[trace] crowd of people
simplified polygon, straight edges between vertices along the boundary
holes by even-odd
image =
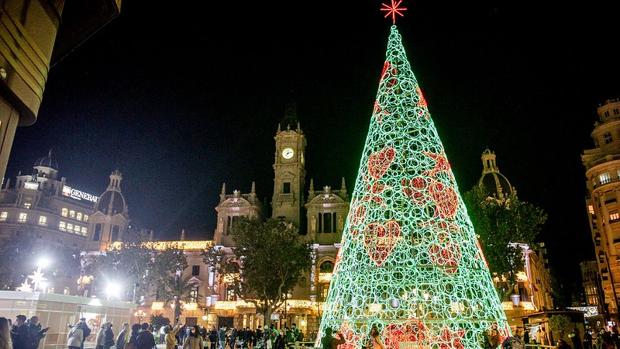
[[[33,316],[29,319],[24,315],[18,315],[14,323],[11,320],[4,317],[0,317],[0,349],[37,349],[40,341],[46,334],[49,328],[42,328],[42,327],[37,316]]]

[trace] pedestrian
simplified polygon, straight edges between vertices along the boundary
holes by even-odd
[[[39,345],[41,339],[45,337],[46,333],[49,329],[49,327],[43,329],[39,321],[38,316],[32,316],[27,323],[27,332],[28,332],[26,344],[26,349],[37,349]]]
[[[136,349],[153,349],[156,345],[153,334],[150,331],[150,325],[147,323],[143,323],[141,326],[141,330],[138,334],[136,338]]]
[[[130,335],[129,324],[124,322],[118,335],[116,339],[116,349],[125,349],[125,345],[126,345],[130,338]]]
[[[226,326],[225,328],[224,326],[219,329],[218,334],[219,345],[219,349],[225,349],[226,341]]]
[[[106,328],[104,334],[105,335],[104,339],[104,343],[103,345],[104,349],[110,349],[115,343],[113,330],[112,329],[113,325],[110,321],[106,323]]]
[[[573,331],[569,336],[571,340],[573,349],[583,349],[582,344],[581,338],[580,338],[578,329],[575,327]]]
[[[208,339],[210,343],[210,349],[217,349],[218,336],[218,332],[216,331],[215,327],[212,327],[208,334]]]
[[[95,348],[98,349],[103,349],[103,348],[105,341],[105,335],[106,323],[105,323],[101,325],[100,329],[97,334],[96,339],[96,344]]]
[[[506,338],[502,344],[502,348],[505,349],[524,349],[525,345],[521,337],[521,329],[517,328],[514,335],[510,337]]]
[[[67,345],[68,349],[79,349],[82,345],[84,338],[83,332],[82,328],[78,326],[80,324],[78,323],[71,327],[71,328],[68,334],[67,335]]]
[[[333,337],[333,331],[331,328],[327,327],[325,330],[325,334],[321,339],[321,345],[322,349],[334,349],[341,345],[345,343],[345,341],[341,333],[339,332],[336,333],[336,338]]]
[[[168,325],[162,325],[159,329],[159,344],[163,344],[165,343],[165,339],[166,333],[168,329]]]
[[[10,320],[4,317],[0,317],[0,349],[13,349],[12,341],[11,338],[11,329]]]
[[[485,340],[485,348],[490,349],[494,349],[498,347],[500,343],[500,335],[496,323],[493,323],[489,329],[486,333]]]
[[[278,331],[278,333],[274,344],[273,349],[285,349],[286,345],[286,340],[283,331]]]
[[[233,327],[230,334],[230,347],[231,349],[235,349],[235,346],[237,338],[238,333],[237,329]]]
[[[28,329],[26,323],[27,319],[25,315],[17,315],[15,323],[11,329],[11,334],[10,334],[13,346],[14,349],[26,349],[26,342],[28,338]]]
[[[125,349],[137,349],[137,347],[136,343],[137,337],[141,329],[141,325],[139,324],[133,324],[131,327],[131,331],[128,342],[125,346]]]
[[[586,330],[584,334],[584,336],[583,345],[584,349],[592,349],[593,339],[590,331],[588,330]]]
[[[530,342],[530,333],[528,329],[527,328],[524,330],[523,339],[524,344],[529,344]]]
[[[176,336],[178,332],[181,328],[182,327],[180,323],[178,323],[172,328],[169,327],[171,326],[166,326],[165,330],[167,332],[165,336],[166,349],[176,349],[177,347],[177,343]]]
[[[544,327],[541,326],[538,330],[536,336],[536,340],[539,345],[549,345],[549,340],[546,332]]]
[[[187,336],[184,343],[183,344],[183,349],[203,349],[203,345],[199,327],[196,325],[192,327],[191,326],[189,336]]]
[[[376,325],[372,325],[372,327],[370,333],[371,344],[373,349],[385,349],[384,344],[383,344],[379,335],[379,332]]]
[[[84,344],[91,333],[91,329],[88,326],[84,317],[82,317],[79,322],[77,326],[82,330],[83,336],[83,340],[81,343],[80,349],[84,349]]]

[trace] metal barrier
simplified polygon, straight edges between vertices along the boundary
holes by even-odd
[[[548,345],[532,344],[525,344],[525,348],[533,348],[537,349],[548,348],[557,348],[557,346]]]

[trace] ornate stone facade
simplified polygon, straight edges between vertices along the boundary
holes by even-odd
[[[603,291],[606,311],[613,317],[618,317],[618,298],[620,294],[620,206],[618,202],[620,191],[620,99],[608,100],[597,108],[598,121],[595,122],[591,136],[594,142],[594,148],[585,150],[581,156],[583,165],[586,169],[586,185],[587,189],[586,206],[590,224],[592,239],[594,244],[596,261],[598,265]]]

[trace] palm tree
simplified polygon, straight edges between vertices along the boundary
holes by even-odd
[[[191,281],[191,277],[182,277],[180,272],[174,275],[166,277],[159,289],[158,296],[167,304],[174,303],[174,321],[177,321],[182,311],[180,305],[181,301],[189,299],[192,295],[192,293],[197,287],[196,283]],[[197,293],[195,298],[198,298]]]

